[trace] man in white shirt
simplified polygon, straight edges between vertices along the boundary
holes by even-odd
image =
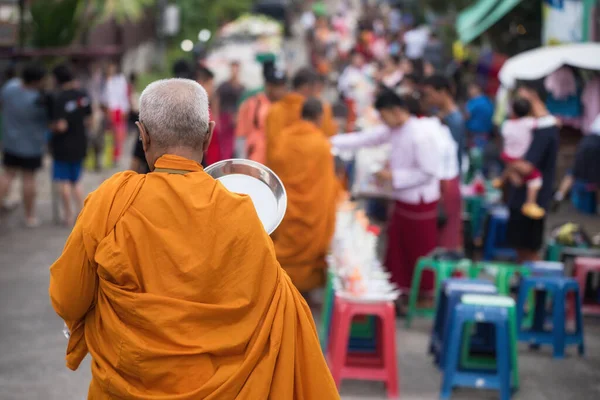
[[[418,258],[431,252],[437,246],[437,204],[440,197],[439,175],[440,159],[436,142],[435,130],[417,118],[418,100],[409,95],[400,96],[390,90],[384,90],[377,97],[375,105],[386,125],[360,133],[337,135],[331,139],[333,147],[342,150],[350,150],[368,146],[375,146],[388,143],[392,146],[388,167],[376,173],[376,179],[383,185],[391,185],[393,191],[394,209],[388,228],[388,246],[385,263],[392,276],[392,280],[403,290],[408,291],[411,285],[414,268]],[[433,275],[425,274],[421,283],[421,288],[428,291],[433,290]]]

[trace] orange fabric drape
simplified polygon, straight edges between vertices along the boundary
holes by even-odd
[[[333,158],[328,140],[317,126],[307,121],[299,121],[281,133],[279,150],[272,166],[281,179],[287,191],[288,203],[286,214],[280,226],[272,235],[278,260],[289,275],[298,289],[302,291],[307,291],[323,285],[325,274],[325,259],[334,231],[337,196],[339,188],[335,175]]]
[[[281,133],[284,129],[301,120],[301,113],[305,97],[297,93],[289,93],[282,99],[272,105],[267,116],[266,131],[267,148],[266,155],[267,165],[271,165],[279,146],[279,140]],[[323,133],[328,137],[335,135],[338,130],[337,124],[333,116],[331,104],[323,103],[323,120],[321,128]]]
[[[115,175],[89,196],[62,254],[50,270],[50,296],[53,307],[66,322],[72,334],[67,347],[67,367],[76,369],[89,350],[92,357],[92,378],[88,398],[93,400],[116,399],[154,400],[241,399],[340,399],[323,357],[309,308],[277,261],[273,244],[263,227],[249,198],[231,193],[203,171],[198,163],[167,154],[158,160],[155,167],[191,171],[184,175],[155,172],[145,175],[126,172]]]

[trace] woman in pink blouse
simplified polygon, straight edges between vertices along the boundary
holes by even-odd
[[[332,146],[340,150],[350,150],[387,143],[391,143],[391,154],[388,167],[375,174],[380,184],[392,184],[394,205],[387,232],[388,240],[385,265],[392,275],[392,280],[404,291],[409,291],[413,273],[417,259],[431,252],[437,245],[437,206],[440,195],[440,186],[438,176],[440,162],[437,149],[435,131],[428,128],[428,124],[418,119],[410,110],[417,110],[416,100],[409,96],[400,97],[391,90],[384,90],[377,97],[375,105],[385,125],[359,133],[337,135],[331,139]],[[421,285],[422,290],[429,291],[433,290],[433,275],[425,273]]]

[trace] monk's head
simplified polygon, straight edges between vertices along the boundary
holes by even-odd
[[[302,119],[306,121],[311,122],[318,126],[322,126],[321,125],[323,114],[323,107],[321,101],[314,97],[310,97],[304,102],[301,114]]]
[[[318,74],[311,68],[303,68],[298,71],[294,77],[292,82],[293,90],[298,93],[305,97],[309,97],[317,95],[318,84],[319,78]]]
[[[147,86],[141,94],[138,127],[148,165],[153,169],[155,161],[164,154],[178,155],[201,163],[204,152],[208,149],[213,132],[215,123],[209,120],[209,108],[207,92],[201,85],[192,80],[175,78],[156,81]]]
[[[413,99],[412,95],[400,95],[389,89],[385,88],[378,93],[375,103],[375,107],[378,111],[384,123],[391,128],[396,128],[402,126],[413,114],[417,114],[416,110],[419,108],[417,98]]]

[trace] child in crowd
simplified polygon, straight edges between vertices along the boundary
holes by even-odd
[[[511,167],[511,164],[523,158],[527,152],[531,144],[533,139],[532,135],[537,123],[535,118],[529,116],[531,111],[531,105],[528,100],[520,98],[516,98],[512,106],[513,119],[505,121],[500,130],[504,140],[504,146],[501,158],[506,164],[506,168],[502,176],[494,181],[494,186],[499,187],[503,184],[506,179],[511,179],[511,175],[518,174],[516,170]],[[537,197],[543,183],[542,176],[539,170],[535,169],[526,177],[517,176],[515,180],[519,180],[523,179],[527,187],[527,195],[525,203],[522,208],[522,214],[533,219],[541,219],[545,214],[544,209],[537,204]]]
[[[53,101],[51,114],[52,124],[51,150],[54,159],[53,166],[53,179],[60,187],[60,192],[63,203],[64,219],[65,225],[71,226],[77,213],[83,206],[83,192],[80,182],[83,165],[87,150],[87,136],[86,132],[89,126],[92,112],[90,99],[87,93],[79,87],[70,69],[65,65],[58,65],[53,72],[56,82],[59,88]]]

